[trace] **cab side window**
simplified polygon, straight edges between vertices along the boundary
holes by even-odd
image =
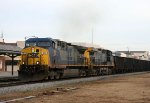
[[[55,48],[55,42],[52,42],[52,48],[56,49]]]

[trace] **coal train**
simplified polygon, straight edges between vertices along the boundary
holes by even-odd
[[[56,39],[48,38],[29,38],[29,39],[25,41],[25,47],[21,52],[21,61],[20,66],[18,71],[18,75],[20,79],[21,80],[32,81],[36,81],[46,79],[59,79],[65,77],[78,76],[82,77],[86,76],[101,75],[106,75],[119,73],[134,72],[142,71],[146,71],[150,70],[150,61],[140,60],[135,59],[131,58],[127,58],[114,56],[112,55],[112,51],[104,49],[99,48],[87,47],[76,45],[74,45],[70,43]]]

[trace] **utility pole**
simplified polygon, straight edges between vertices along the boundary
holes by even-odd
[[[127,52],[128,50],[127,56],[129,57],[130,54],[129,47],[127,47]]]
[[[1,40],[0,41],[4,43],[4,34],[2,29],[1,31],[0,38]]]
[[[3,33],[2,31],[1,38],[3,38]]]
[[[1,30],[1,37],[0,38],[3,38],[4,37],[3,30]]]
[[[92,47],[93,45],[93,39],[94,33],[93,26],[92,28]]]

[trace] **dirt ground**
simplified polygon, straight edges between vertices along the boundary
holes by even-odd
[[[16,93],[4,95],[0,95],[0,100],[5,100],[5,99],[9,100],[10,99],[28,96],[37,96],[34,98],[28,99],[12,102],[15,103],[150,103],[150,73],[146,73],[148,74],[135,75],[122,77],[116,77],[111,79],[103,80],[96,81],[69,85],[59,86],[59,89],[57,90],[58,87],[53,88],[49,88],[41,90],[32,91],[28,91],[21,93]]]

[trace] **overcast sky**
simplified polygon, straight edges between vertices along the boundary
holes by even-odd
[[[92,29],[94,37],[93,39],[94,43],[100,45],[105,48],[112,50],[127,50],[128,47],[130,51],[131,50],[146,50],[150,51],[150,45],[149,47],[150,41],[150,0],[0,0],[0,32],[4,32],[4,37],[6,42],[15,42],[18,40],[24,40],[25,37],[33,36],[42,37],[48,37],[55,38],[63,40],[70,42],[85,42],[90,43],[92,40]]]

